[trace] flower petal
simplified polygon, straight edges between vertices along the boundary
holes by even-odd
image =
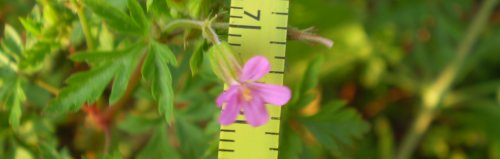
[[[235,98],[237,96],[234,96],[237,91],[239,86],[235,85],[234,85],[232,86],[228,89],[220,94],[217,98],[216,101],[216,105],[217,103],[218,107],[220,107],[231,98]]]
[[[239,113],[241,104],[238,99],[239,98],[230,98],[227,103],[219,118],[219,123],[223,125],[228,125],[234,123]]]
[[[268,122],[269,118],[269,116],[265,106],[265,103],[259,98],[255,98],[251,101],[247,102],[243,105],[244,115],[245,113],[245,118],[248,124],[255,127],[262,125]]]
[[[255,83],[250,83],[253,93],[254,94],[252,95],[261,97],[264,102],[267,103],[279,106],[286,104],[290,99],[291,97],[291,92],[289,88],[285,86],[273,85],[269,84]]]
[[[261,78],[270,71],[271,67],[266,57],[262,56],[256,56],[248,60],[244,66],[240,76],[240,81],[249,81],[247,80],[255,81]]]

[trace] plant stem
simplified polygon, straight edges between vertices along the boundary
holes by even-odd
[[[36,79],[35,82],[35,84],[44,89],[50,93],[55,96],[57,96],[59,92],[59,89],[55,87],[40,79]]]
[[[207,24],[205,22],[201,21],[185,19],[180,19],[178,20],[174,20],[166,26],[163,33],[169,33],[178,28],[193,28],[202,30],[206,39],[207,39],[215,44],[219,44],[220,40],[214,30],[215,29],[225,29],[229,28],[229,23],[210,23],[211,27],[203,26]],[[334,42],[327,38],[316,35],[307,31],[308,30],[302,31],[292,27],[287,32],[287,36],[288,40],[296,40],[318,44],[331,48]]]
[[[84,5],[78,2],[76,1],[78,0],[72,0],[72,2],[76,7],[76,11],[78,15],[81,25],[86,41],[88,51],[89,50],[94,50],[95,48],[95,43],[91,33],[90,27],[88,24],[88,19],[84,11]]]
[[[436,80],[427,87],[423,92],[422,96],[423,104],[410,130],[403,140],[397,155],[396,159],[408,159],[413,153],[418,143],[422,136],[427,130],[434,118],[442,99],[450,88],[463,66],[465,61],[480,33],[486,24],[488,18],[498,0],[486,0],[482,5],[478,13],[472,23],[469,27],[463,40],[457,48],[457,53],[454,58],[439,75]]]
[[[177,19],[179,20],[174,20],[165,26],[164,32],[169,33],[178,28],[185,28],[183,29],[189,28],[193,28],[200,29],[201,31],[204,22],[200,21],[185,19]]]

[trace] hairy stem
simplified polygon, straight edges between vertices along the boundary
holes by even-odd
[[[437,110],[438,105],[440,105],[442,99],[450,88],[463,66],[466,59],[478,37],[494,7],[498,0],[486,0],[482,5],[478,13],[472,23],[469,27],[463,40],[457,47],[457,53],[454,58],[438,76],[434,82],[433,82],[424,90],[422,95],[423,103],[422,107],[417,116],[410,130],[405,137],[402,142],[401,148],[399,150],[396,159],[408,159],[413,153],[422,136],[427,130],[434,118]]]
[[[185,19],[181,19],[177,20],[174,20],[165,26],[164,32],[169,33],[175,30],[176,29],[181,28],[185,29],[190,28],[200,29],[201,30],[203,26],[204,22],[200,21]]]
[[[91,33],[89,24],[88,23],[88,19],[84,11],[84,5],[78,2],[76,1],[78,0],[74,0],[70,1],[76,6],[76,11],[78,15],[81,25],[86,41],[88,51],[89,50],[94,50],[95,48],[95,43]]]
[[[182,19],[178,20],[174,20],[165,27],[164,33],[170,33],[176,29],[181,28],[193,28],[202,30],[206,39],[217,45],[220,41],[217,35],[213,29],[225,29],[229,28],[229,23],[209,23],[210,27],[204,26],[207,23],[203,21],[192,20],[186,19]],[[302,31],[295,28],[289,28],[287,34],[288,40],[297,40],[310,43],[323,45],[329,48],[333,47],[333,41],[327,38],[316,35],[306,30]]]
[[[59,89],[55,87],[40,79],[36,79],[35,82],[36,85],[44,89],[53,95],[57,96],[59,93]]]

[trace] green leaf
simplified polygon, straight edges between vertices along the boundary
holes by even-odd
[[[176,123],[176,133],[180,141],[184,141],[183,142],[179,144],[181,145],[183,151],[186,156],[183,157],[187,158],[199,158],[201,157],[208,146],[208,142],[209,136],[205,135],[203,131],[195,125],[194,125],[184,118],[177,118],[180,119]]]
[[[332,102],[322,108],[320,112],[314,116],[301,118],[301,121],[310,132],[315,136],[317,141],[332,151],[338,151],[341,147],[346,146],[351,146],[354,139],[360,139],[364,134],[368,132],[369,126],[354,109],[350,108],[344,108],[345,103],[341,102]]]
[[[120,32],[130,34],[139,34],[143,33],[141,28],[138,23],[137,25],[133,19],[126,15],[124,12],[108,3],[108,2],[100,0],[84,0],[84,4],[93,10],[93,12],[104,19],[108,25],[114,29],[115,29]]]
[[[115,151],[111,153],[105,154],[99,157],[99,159],[123,159],[122,155],[120,153],[118,150],[115,150]]]
[[[128,0],[128,6],[130,13],[131,16],[134,20],[142,29],[145,34],[148,34],[149,32],[149,22],[142,8],[137,0]]]
[[[189,62],[190,64],[191,71],[192,75],[193,76],[197,74],[203,62],[203,55],[204,49],[207,43],[206,44],[205,40],[200,40],[195,47],[196,48],[191,57]]]
[[[29,18],[19,18],[20,21],[23,26],[28,32],[33,34],[36,35],[40,35],[42,32],[42,26],[34,21],[33,19],[28,17]]]
[[[146,11],[149,12],[152,5],[153,5],[154,1],[155,0],[147,0],[146,3]]]
[[[299,99],[297,103],[292,104],[290,108],[296,109],[300,109],[303,108],[308,105],[317,98],[317,96],[313,94],[306,94],[304,95]]]
[[[25,58],[19,62],[19,68],[25,72],[34,72],[42,68],[43,63],[46,58],[52,51],[51,47],[52,44],[48,42],[38,42],[31,47],[26,49],[23,53],[23,54]]]
[[[15,128],[19,127],[21,119],[22,111],[22,102],[26,100],[26,97],[21,85],[20,81],[16,81],[16,87],[13,91],[11,95],[7,100],[7,105],[10,105],[10,109],[9,122],[11,126]]]
[[[302,80],[300,88],[300,93],[305,93],[314,88],[318,85],[319,79],[318,81],[321,68],[324,62],[324,60],[323,56],[320,56],[318,57],[312,61],[310,63],[307,69],[306,70],[304,77]]]
[[[40,145],[40,153],[43,159],[69,159],[71,158],[69,154],[65,151],[64,150],[60,152],[57,151],[57,144],[50,144],[45,142]]]
[[[483,133],[489,137],[487,138],[500,143],[500,136],[498,135],[500,132],[500,127],[491,125],[497,125],[500,120],[500,106],[496,101],[494,104],[482,105],[478,103],[471,104],[470,106],[464,107],[460,110],[456,111],[448,110],[451,112],[446,116],[450,116],[458,122],[459,126],[464,127],[468,127],[470,130],[474,130],[478,132]]]
[[[174,95],[172,77],[171,73],[167,64],[176,65],[177,63],[175,56],[171,50],[167,46],[157,42],[153,41],[150,47],[150,52],[147,57],[143,65],[142,72],[143,78],[151,81],[152,92],[153,96],[158,100],[159,105],[158,109],[160,113],[164,115],[166,121],[170,124],[173,122],[174,100]]]
[[[300,155],[302,154],[303,150],[303,144],[302,140],[299,135],[292,130],[290,126],[286,126],[284,132],[282,129],[283,134],[280,141],[279,151],[282,152],[287,152],[285,153],[281,153],[278,155],[279,159],[300,159]]]
[[[129,79],[137,64],[143,48],[139,45],[135,45],[121,51],[109,52],[92,52],[78,53],[72,57],[73,60],[78,61],[86,61],[95,65],[91,70],[75,74],[67,80],[68,86],[63,89],[55,101],[54,101],[50,110],[56,110],[64,112],[67,111],[75,111],[81,108],[84,103],[93,103],[99,98],[106,87],[111,80],[114,79],[114,81],[109,102],[110,104],[114,104],[124,93],[127,87]]]
[[[171,143],[169,141],[168,134],[165,127],[164,126],[160,126],[158,127],[157,127],[152,136],[145,147],[143,149],[138,155],[137,158],[140,159],[147,159],[158,158],[164,159],[162,158],[169,159],[178,159],[180,158],[179,154],[175,151],[169,143]]]
[[[186,1],[172,0],[166,0],[167,4],[170,7],[168,8],[175,9],[177,11],[183,11],[185,9]]]
[[[305,106],[311,102],[316,98],[316,95],[310,93],[310,89],[311,90],[318,86],[319,78],[319,74],[322,66],[324,62],[324,60],[323,56],[320,56],[315,59],[311,61],[306,69],[306,70],[300,83],[295,88],[291,104],[291,109],[296,109],[301,108]]]
[[[17,60],[22,57],[19,57],[23,50],[23,45],[21,39],[21,38],[15,29],[11,26],[7,24],[4,29],[4,36],[2,39],[1,44],[3,48],[4,51],[12,56]]]
[[[152,13],[154,15],[169,15],[170,13],[167,5],[165,0],[147,0],[146,4],[147,6],[147,11],[148,13]]]
[[[194,18],[199,18],[202,12],[206,10],[208,7],[206,6],[208,6],[205,0],[189,0],[191,1],[187,1],[187,5],[188,11],[190,16]]]
[[[118,124],[118,128],[126,132],[131,134],[136,135],[143,133],[155,127],[157,125],[162,123],[160,122],[164,120],[149,119],[145,117],[134,115],[128,115],[125,119],[119,123]]]
[[[0,90],[0,105],[6,105],[9,112],[9,120],[8,118],[9,124],[14,128],[18,128],[21,122],[22,110],[22,104],[26,99],[26,97],[22,85],[21,80],[15,74],[13,75],[10,71],[9,73],[3,72],[5,70],[0,69],[0,81],[1,85]]]

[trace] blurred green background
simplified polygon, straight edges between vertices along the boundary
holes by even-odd
[[[290,4],[289,25],[301,29],[313,27],[318,35],[331,39],[335,42],[334,48],[330,48],[301,41],[290,41],[287,46],[287,66],[286,83],[301,95],[286,109],[287,117],[283,124],[280,151],[280,158],[317,158],[390,159],[401,155],[405,139],[411,132],[423,129],[411,129],[414,122],[426,118],[419,115],[428,114],[431,120],[414,144],[415,149],[410,158],[451,159],[500,159],[500,5],[493,6],[492,13],[486,15],[485,23],[463,61],[454,66],[457,72],[449,83],[439,83],[439,77],[444,77],[443,72],[456,58],[467,38],[468,30],[485,0],[292,0]],[[101,154],[104,142],[111,142],[110,151],[128,158],[216,158],[218,126],[216,122],[217,110],[212,100],[223,89],[209,74],[190,77],[188,62],[183,63],[173,72],[177,95],[176,102],[176,126],[172,129],[160,129],[166,125],[158,116],[145,87],[138,88],[133,94],[134,99],[117,115],[110,134],[114,140],[108,141],[103,133],[89,124],[93,114],[82,111],[64,116],[50,117],[44,116],[41,110],[48,105],[53,97],[50,92],[44,91],[34,79],[42,79],[57,87],[62,87],[66,78],[73,72],[84,68],[73,68],[64,54],[85,47],[81,29],[72,32],[69,44],[62,46],[44,65],[42,70],[30,77],[24,88],[28,98],[23,107],[23,117],[20,129],[10,129],[8,122],[8,109],[0,104],[0,158],[52,158],[50,154],[62,158],[95,158]],[[24,39],[27,35],[18,17],[27,17],[35,5],[39,7],[50,0],[18,0],[14,1],[0,0],[0,35],[4,35],[4,24],[11,24]],[[228,10],[228,1],[218,0],[208,0],[199,3],[215,12]],[[194,49],[180,44],[173,48],[177,55],[191,55]],[[78,26],[77,15],[68,11],[69,21],[70,26]],[[425,103],[437,92],[439,97],[438,104]],[[59,8],[68,7],[68,1],[52,1]],[[108,0],[117,6],[124,5],[127,1],[117,0]],[[99,19],[92,19],[90,23],[98,24]],[[437,91],[440,86],[446,87],[443,92]],[[146,1],[140,1],[144,7]],[[222,37],[225,31],[220,31]]]

